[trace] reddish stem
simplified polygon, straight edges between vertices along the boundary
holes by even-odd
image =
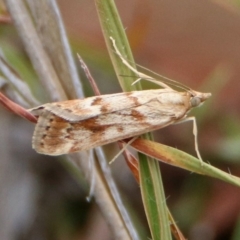
[[[5,108],[14,113],[18,115],[31,122],[36,124],[37,122],[37,118],[24,108],[17,104],[12,101],[5,96],[0,92],[0,102]]]

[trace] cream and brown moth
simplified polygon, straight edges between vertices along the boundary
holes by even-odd
[[[83,99],[71,100],[62,102],[48,103],[29,110],[33,115],[38,117],[38,119],[33,136],[32,144],[34,149],[39,153],[50,155],[58,155],[87,150],[110,143],[132,137],[184,121],[193,120],[193,131],[195,138],[195,148],[199,159],[201,159],[197,144],[197,131],[196,122],[194,117],[187,117],[188,112],[193,108],[198,106],[210,97],[211,93],[203,93],[195,91],[186,87],[181,87],[184,91],[177,91],[173,89],[165,83],[157,81],[133,68],[121,55],[115,43],[114,39],[111,38],[116,54],[121,58],[122,62],[142,79],[146,79],[156,83],[162,87],[162,89],[148,90],[118,93],[91,97]]]
[[[156,90],[148,90],[127,92],[91,97],[83,99],[71,100],[62,102],[48,103],[30,110],[33,115],[38,116],[38,120],[33,137],[33,148],[40,153],[50,155],[59,155],[86,150],[120,140],[140,135],[147,132],[162,128],[186,119],[188,111],[198,106],[212,95],[209,93],[202,93],[194,91],[179,92],[172,89],[158,89]]]

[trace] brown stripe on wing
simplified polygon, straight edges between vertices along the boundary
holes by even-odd
[[[121,139],[128,138],[134,136],[139,135],[138,128],[142,129],[149,128],[150,125],[145,121],[145,116],[136,110],[129,109],[124,111],[119,111],[112,113],[99,116],[94,118],[88,119],[71,124],[73,128],[71,138],[74,143],[70,151],[72,152],[75,151],[87,150],[92,148],[114,142]]]

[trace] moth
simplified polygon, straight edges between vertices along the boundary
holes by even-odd
[[[172,89],[157,89],[153,90],[148,90],[118,93],[91,97],[83,99],[71,100],[62,102],[48,103],[32,109],[29,111],[39,118],[34,131],[32,143],[35,150],[39,153],[50,155],[58,155],[86,150],[120,140],[136,136],[151,131],[162,128],[186,119],[189,111],[193,108],[198,106],[212,95],[209,93],[204,93],[193,91],[178,92]]]
[[[196,122],[194,117],[186,117],[191,109],[200,105],[211,96],[211,93],[203,93],[195,91],[186,87],[181,87],[183,91],[177,91],[167,85],[139,72],[130,65],[122,56],[116,46],[114,39],[111,38],[115,51],[121,59],[123,63],[139,76],[139,79],[147,79],[160,85],[163,89],[160,89],[126,92],[96,96],[83,99],[70,100],[62,102],[48,103],[29,110],[34,116],[39,117],[34,132],[32,142],[33,148],[39,153],[50,155],[58,155],[87,150],[113,142],[133,137],[174,124],[184,121],[193,120],[193,131],[195,138],[195,148],[199,159],[201,159],[197,143],[197,129]]]

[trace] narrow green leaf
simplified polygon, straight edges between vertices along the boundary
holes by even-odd
[[[138,151],[168,164],[172,165],[200,174],[220,179],[224,181],[235,185],[240,187],[240,178],[227,173],[205,162],[201,163],[199,159],[188,154],[180,150],[162,144],[147,140],[143,139],[137,139],[130,145]]]
[[[119,81],[123,90],[125,91],[140,90],[142,86],[139,84],[131,85],[135,78],[125,77],[128,76],[136,76],[130,69],[125,66],[115,52],[112,41],[110,39],[111,36],[114,39],[119,50],[124,58],[131,63],[132,66],[135,67],[134,61],[130,47],[126,36],[125,31],[122,25],[121,20],[117,11],[114,1],[110,0],[95,0],[103,33],[112,62]]]

